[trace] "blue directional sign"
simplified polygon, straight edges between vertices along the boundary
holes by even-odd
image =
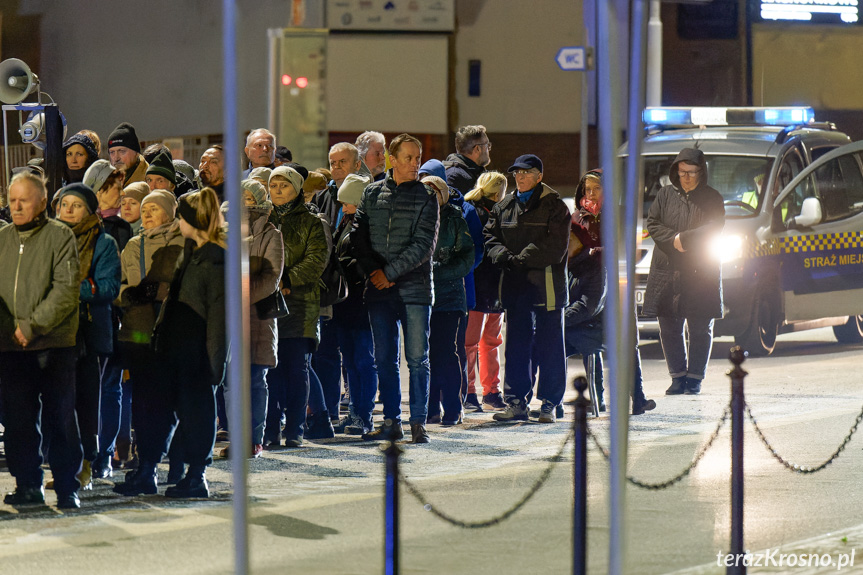
[[[584,71],[589,69],[588,62],[588,50],[583,46],[571,46],[569,47],[563,47],[558,51],[555,59],[559,67],[565,71]]]

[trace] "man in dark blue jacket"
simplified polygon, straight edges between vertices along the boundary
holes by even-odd
[[[555,422],[555,407],[561,402],[565,388],[566,364],[564,345],[562,311],[568,303],[567,282],[567,254],[571,218],[569,210],[556,191],[542,184],[543,166],[539,157],[529,154],[518,157],[508,171],[515,174],[517,192],[507,196],[494,207],[484,230],[489,259],[503,269],[501,285],[501,298],[507,325],[505,348],[506,369],[504,383],[506,410],[495,414],[494,419],[500,421],[528,420],[527,396],[531,388],[531,350],[536,349],[535,360],[539,367],[538,396],[543,399],[539,420],[542,424]]]
[[[359,267],[368,278],[365,293],[373,335],[374,349],[385,420],[381,428],[363,436],[364,440],[377,440],[402,437],[401,418],[401,395],[399,371],[399,323],[405,338],[405,357],[409,369],[410,421],[413,443],[427,443],[429,439],[425,426],[428,409],[429,381],[429,327],[432,299],[431,257],[434,251],[439,224],[439,211],[436,196],[417,179],[421,158],[421,142],[407,134],[401,134],[391,141],[389,149],[393,173],[383,181],[370,184],[364,192],[356,213],[352,238]]]

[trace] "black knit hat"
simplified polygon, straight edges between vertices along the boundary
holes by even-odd
[[[117,126],[108,138],[108,149],[115,147],[122,146],[131,149],[137,153],[141,153],[140,143],[133,125],[125,122]]]
[[[97,198],[92,189],[81,182],[68,185],[57,191],[54,200],[57,202],[58,210],[63,197],[67,195],[75,196],[84,201],[91,214],[96,213],[98,206]]]
[[[164,152],[160,152],[153,160],[150,164],[146,172],[147,175],[156,175],[164,177],[176,186],[176,176],[174,167],[170,156]]]
[[[96,161],[98,157],[94,143],[90,138],[83,134],[77,133],[64,142],[62,147],[64,154],[72,145],[81,145],[86,151],[88,158],[88,165]]]

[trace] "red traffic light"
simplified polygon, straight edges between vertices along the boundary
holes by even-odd
[[[307,78],[305,77],[300,77],[296,79],[296,85],[297,87],[302,89],[307,87],[309,82]]]
[[[281,81],[284,86],[286,86],[290,85],[292,81],[292,77],[289,75],[285,74],[281,76]]]

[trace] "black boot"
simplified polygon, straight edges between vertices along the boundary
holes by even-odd
[[[308,431],[303,435],[307,439],[318,439],[331,438],[335,437],[335,433],[327,411],[323,411],[318,413],[309,415],[307,421]]]
[[[671,386],[665,392],[666,395],[678,395],[683,394],[686,388],[687,379],[684,375],[679,377],[673,377]]]
[[[165,492],[165,497],[178,498],[209,498],[209,493],[208,484],[205,477],[206,466],[200,466],[190,465],[188,472],[185,477],[174,486],[167,488]]]
[[[686,388],[684,393],[688,395],[696,395],[700,393],[701,389],[701,380],[690,377],[686,377]]]
[[[133,473],[127,474],[126,481],[123,483],[115,485],[113,491],[122,495],[129,496],[133,496],[145,494],[156,494],[158,490],[157,487],[157,465],[146,461],[141,461],[137,470]]]

